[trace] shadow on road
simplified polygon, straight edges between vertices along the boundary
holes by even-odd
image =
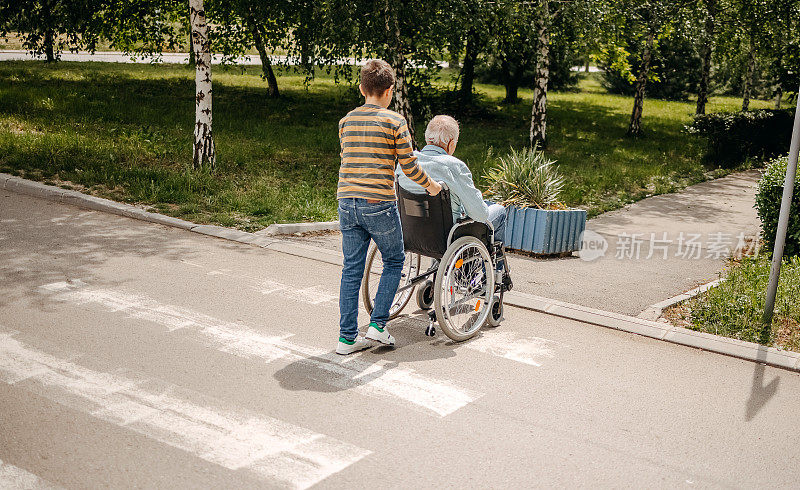
[[[758,361],[755,366],[753,374],[751,392],[746,404],[745,421],[751,421],[766,404],[773,398],[777,391],[780,380],[779,376],[774,377],[770,382],[765,384],[764,376],[765,372],[765,366],[763,362],[766,358],[767,348],[762,346],[759,349],[757,356]]]
[[[333,352],[322,356],[311,356],[294,361],[276,372],[274,376],[282,388],[293,391],[304,391],[333,392],[346,390],[365,385],[385,375],[391,370],[402,367],[406,364],[453,357],[458,346],[464,344],[450,341],[444,342],[425,336],[424,329],[427,324],[427,313],[413,316],[404,315],[392,321],[389,326],[397,340],[394,347],[378,345],[353,356],[339,356]]]

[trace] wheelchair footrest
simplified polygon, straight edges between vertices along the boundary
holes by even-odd
[[[436,324],[436,314],[434,310],[430,310],[428,313],[429,319],[429,324],[426,328],[425,333],[426,336],[434,337],[436,333],[435,322]]]

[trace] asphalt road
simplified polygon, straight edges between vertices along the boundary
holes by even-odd
[[[800,427],[800,376],[791,372],[510,307],[503,325],[461,345],[423,336],[424,320],[414,313],[391,324],[397,348],[375,348],[345,359],[332,354],[337,337],[337,266],[0,191],[0,488],[95,487],[405,487],[795,487],[800,479],[797,434]]]

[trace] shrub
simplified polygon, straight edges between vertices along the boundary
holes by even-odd
[[[489,187],[489,192],[492,198],[505,205],[514,205],[518,207],[535,207],[543,209],[549,209],[562,206],[558,199],[564,184],[564,179],[559,173],[554,161],[547,159],[543,152],[536,146],[532,149],[526,147],[519,151],[512,149],[508,155],[499,159],[499,164],[487,172],[484,177]]]
[[[758,186],[755,206],[762,224],[762,236],[769,250],[773,250],[781,204],[786,170],[788,162],[788,157],[781,157],[768,164],[766,171],[760,180]],[[794,191],[784,252],[784,256],[795,256],[800,255],[800,181],[795,180]]]
[[[767,159],[787,153],[790,143],[794,112],[790,110],[756,110],[731,113],[716,113],[695,116],[693,123],[685,128],[689,133],[702,135],[708,138],[707,159],[721,167],[732,168],[750,158]]]
[[[762,319],[771,263],[766,255],[744,257],[741,263],[730,268],[723,281],[717,286],[687,302],[690,314],[691,324],[688,328],[747,341],[760,343],[800,351],[800,265],[800,257],[785,259],[782,267],[773,322],[769,328],[765,328]]]

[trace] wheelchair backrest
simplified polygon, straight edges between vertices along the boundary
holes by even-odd
[[[405,250],[438,259],[442,257],[447,249],[448,243],[448,236],[453,225],[450,192],[443,183],[443,189],[438,195],[418,194],[407,191],[397,184],[396,189],[404,242]]]

